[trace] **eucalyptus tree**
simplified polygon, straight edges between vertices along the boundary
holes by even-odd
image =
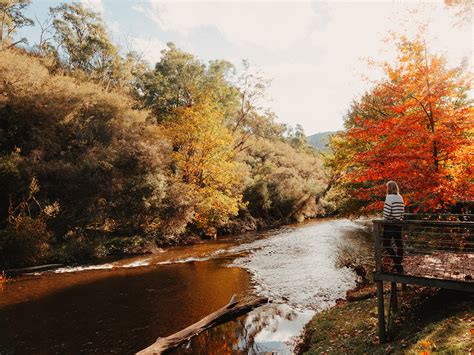
[[[53,17],[53,37],[57,45],[59,57],[70,71],[78,73],[82,72],[87,76],[103,82],[107,88],[113,86],[120,86],[125,81],[129,80],[129,71],[126,70],[126,62],[120,55],[118,47],[112,42],[107,32],[104,22],[99,13],[90,10],[78,3],[64,3],[56,7],[50,8],[50,12]]]
[[[238,97],[238,89],[232,85],[229,79],[233,72],[234,68],[230,62],[220,60],[212,61],[207,65],[203,63],[193,55],[179,49],[172,43],[168,43],[167,48],[163,50],[161,60],[155,64],[154,69],[144,73],[138,81],[138,92],[145,107],[151,108],[158,122],[167,121],[177,109],[184,107],[190,107],[200,102],[203,96],[211,96],[223,111],[224,116],[229,116],[236,108]]]
[[[33,25],[33,21],[29,18],[25,16],[24,11],[31,2],[30,0],[0,0],[0,49],[9,48],[26,41],[26,39],[22,38],[16,41],[13,40],[13,36],[19,28]]]

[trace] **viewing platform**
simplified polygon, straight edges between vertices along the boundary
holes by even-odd
[[[383,281],[391,281],[391,287],[389,309],[389,325],[391,313],[397,311],[397,292],[396,283],[421,285],[470,292],[474,292],[474,215],[469,214],[455,215],[428,215],[406,214],[403,221],[373,220],[373,229],[375,245],[375,272],[373,276],[377,286],[379,329],[379,336],[381,343],[386,341],[386,332],[383,293]],[[388,229],[392,229],[388,233],[383,231]]]

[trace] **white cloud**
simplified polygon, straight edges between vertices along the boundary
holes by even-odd
[[[119,34],[120,32],[120,24],[116,21],[106,21],[107,27],[113,34]]]
[[[274,49],[289,49],[294,42],[303,39],[309,35],[312,25],[317,19],[310,2],[293,3],[289,2],[276,2],[272,3],[264,2],[178,2],[169,3],[153,2],[150,5],[149,17],[159,25],[163,30],[175,31],[184,36],[188,35],[191,31],[201,28],[215,28],[230,42],[234,44],[259,46]]]
[[[405,35],[409,38],[414,38],[422,24],[428,23],[427,32],[427,40],[428,46],[432,52],[446,54],[451,65],[459,65],[463,57],[472,56],[472,34],[464,29],[453,27],[453,19],[442,3],[434,4],[386,3],[344,4],[340,3],[331,5],[331,20],[326,28],[322,31],[315,31],[312,35],[313,44],[321,46],[324,51],[326,64],[345,70],[353,69],[362,74],[372,74],[365,63],[359,59],[368,57],[378,60],[393,61],[395,54],[393,43],[383,43],[390,31]]]
[[[86,7],[96,12],[103,14],[104,12],[104,5],[102,1],[103,0],[80,0],[81,3]]]
[[[140,13],[145,13],[145,9],[141,5],[137,4],[133,4],[131,7],[131,9]]]
[[[342,117],[347,110],[356,92],[363,89],[363,85],[358,77],[348,70],[343,71],[347,75],[332,73],[327,67],[309,64],[301,64],[295,65],[288,63],[271,66],[266,66],[262,69],[273,78],[270,94],[272,98],[271,107],[279,115],[279,121],[294,124],[298,123],[302,125],[308,134],[320,131],[336,130],[342,128]],[[351,75],[347,76],[348,71]]]
[[[425,5],[414,15],[407,17],[407,12],[420,7],[413,4],[399,3],[335,3],[329,5],[330,19],[326,27],[314,31],[311,36],[311,51],[305,51],[304,59],[299,57],[299,53],[303,53],[299,47],[294,56],[300,61],[292,63],[285,60],[275,65],[263,66],[263,70],[274,78],[270,93],[273,98],[272,105],[282,121],[302,124],[308,133],[342,128],[343,122],[342,117],[349,108],[351,101],[369,88],[371,82],[363,81],[363,75],[372,80],[379,79],[383,73],[368,66],[363,58],[371,57],[377,60],[394,60],[395,52],[391,43],[382,43],[389,31],[394,30],[399,33],[404,33],[411,37],[415,36],[419,23],[428,17],[432,19],[427,31],[427,42],[431,52],[446,54],[449,66],[459,66],[464,58],[470,61],[472,67],[473,34],[466,28],[452,27],[453,19],[442,4]]]
[[[131,48],[135,51],[151,64],[154,64],[161,59],[161,51],[166,48],[165,44],[157,39],[153,38],[148,39],[140,37],[132,37],[129,39]]]
[[[292,124],[301,123],[308,134],[320,131],[341,129],[343,125],[342,117],[349,108],[351,101],[371,85],[361,77],[380,78],[381,72],[368,67],[363,58],[369,57],[378,60],[392,60],[395,54],[393,47],[382,41],[391,30],[413,37],[420,22],[430,17],[431,21],[428,31],[428,43],[433,52],[444,52],[451,66],[460,65],[462,58],[467,58],[472,67],[472,28],[468,25],[463,28],[454,27],[453,11],[447,10],[442,2],[432,3],[418,3],[399,1],[353,1],[320,3],[298,2],[249,2],[245,1],[233,2],[216,1],[212,2],[186,1],[165,2],[153,1],[136,3],[132,9],[147,14],[180,47],[193,40],[192,35],[202,29],[209,30],[203,33],[213,35],[205,39],[208,58],[211,52],[215,58],[231,58],[235,65],[245,58],[262,69],[273,81],[269,92],[272,99],[269,105],[278,115],[280,120]],[[161,56],[160,52],[165,46],[160,41],[135,38],[135,48],[144,53],[149,62],[156,62]],[[230,53],[218,47],[208,50],[217,33],[229,42]],[[191,46],[198,57],[202,56],[202,43]]]

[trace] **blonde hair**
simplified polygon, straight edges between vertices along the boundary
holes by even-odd
[[[387,187],[387,195],[390,194],[399,194],[399,188],[396,182],[394,181],[388,181],[386,185]]]

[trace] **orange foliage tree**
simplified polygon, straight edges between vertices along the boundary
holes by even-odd
[[[385,191],[385,183],[392,179],[399,183],[404,194],[414,210],[430,211],[446,209],[457,202],[472,200],[474,196],[472,173],[474,150],[472,138],[473,134],[472,100],[468,99],[472,80],[462,67],[448,69],[445,58],[428,53],[426,44],[422,39],[410,40],[402,37],[397,44],[398,54],[395,64],[383,64],[386,75],[385,79],[377,83],[373,89],[354,104],[346,118],[346,130],[339,135],[338,143],[335,147],[338,167],[345,169],[341,182],[350,196],[359,202],[358,209],[366,213],[381,208]]]

